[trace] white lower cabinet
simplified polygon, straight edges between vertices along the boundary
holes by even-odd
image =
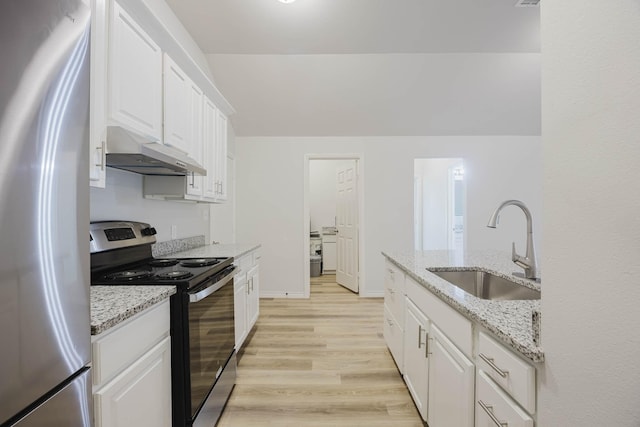
[[[260,256],[257,249],[236,259],[234,263],[237,267],[236,275],[234,277],[234,296],[235,318],[235,333],[236,351],[240,350],[249,333],[250,333],[259,316],[259,262]]]
[[[246,273],[237,274],[234,278],[234,317],[235,321],[234,325],[235,329],[235,340],[236,350],[240,349],[242,344],[248,335],[247,322],[247,286]]]
[[[404,359],[404,372],[403,376],[406,384],[420,414],[423,420],[427,421],[428,410],[429,364],[427,342],[429,338],[429,321],[425,315],[408,299],[405,322]]]
[[[256,264],[247,274],[247,324],[248,330],[251,330],[257,321],[259,314],[259,265]]]
[[[121,426],[171,426],[171,400],[170,395],[165,392],[170,389],[170,375],[166,375],[171,370],[170,355],[171,349],[169,336],[150,351],[110,382],[94,394],[94,400],[97,411],[96,426],[112,427]]]
[[[536,365],[501,343],[490,334],[480,324],[471,321],[400,269],[397,265],[387,260],[386,264],[384,310],[384,338],[423,420],[431,427],[534,427],[536,423]]]
[[[171,427],[171,340],[169,334],[169,301],[167,300],[158,305],[99,335],[92,337],[94,421],[96,427]]]
[[[387,261],[385,265],[386,272],[385,277],[384,312],[384,317],[383,334],[391,354],[401,374],[404,374],[404,333],[405,311],[405,276],[403,272],[391,262]]]
[[[416,406],[422,418],[431,427],[474,427],[474,382],[475,366],[441,331],[436,325],[411,299],[407,298],[404,331],[404,366],[403,377]]]
[[[435,325],[431,324],[429,335],[429,391],[428,416],[427,420],[430,427],[446,427],[450,426],[463,427],[474,427],[474,380],[475,368],[473,363],[459,350],[455,347]]]
[[[493,381],[489,377],[484,371],[478,369],[476,389],[476,405],[475,409],[476,417],[475,427],[494,427],[498,426],[521,427],[534,427],[534,420],[522,409]]]

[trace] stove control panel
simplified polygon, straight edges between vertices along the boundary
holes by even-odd
[[[90,225],[90,252],[93,253],[128,247],[155,243],[157,231],[148,224],[144,223],[130,221],[102,221],[100,222],[92,222]]]
[[[108,241],[116,241],[132,239],[136,238],[135,234],[132,228],[114,228],[110,229],[103,230]]]

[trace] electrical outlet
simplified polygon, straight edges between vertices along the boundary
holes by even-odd
[[[177,225],[171,225],[171,239],[176,239],[177,237]]]

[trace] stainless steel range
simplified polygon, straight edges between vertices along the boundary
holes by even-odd
[[[128,221],[92,222],[91,228],[91,285],[175,285],[178,293],[171,297],[172,385],[172,402],[173,426],[213,426],[217,421],[235,384],[236,368],[234,319],[233,258],[153,258],[151,246],[155,241],[156,230],[148,224]]]

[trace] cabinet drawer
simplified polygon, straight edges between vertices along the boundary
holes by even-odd
[[[388,307],[392,314],[396,319],[404,319],[405,313],[405,295],[399,290],[393,286],[385,282],[384,304]]]
[[[468,357],[472,357],[472,323],[454,309],[434,295],[423,286],[410,277],[406,277],[406,287],[407,297],[411,299],[418,307],[460,350]]]
[[[400,372],[403,373],[403,346],[404,342],[403,337],[404,333],[402,324],[398,322],[386,305],[385,306],[384,310],[383,331],[385,341],[391,353]]]
[[[476,381],[475,427],[495,427],[501,423],[510,427],[533,427],[534,423],[532,418],[524,411],[487,376],[485,372],[478,370]]]
[[[535,368],[531,365],[527,363],[483,332],[480,332],[479,336],[478,357],[478,367],[480,368],[498,384],[503,388],[519,403],[531,414],[535,413]]]
[[[252,264],[253,266],[258,265],[261,255],[260,249],[255,249],[257,250],[252,251]]]
[[[405,293],[405,275],[402,270],[390,262],[386,260],[385,269],[385,288],[390,288],[394,289],[398,293],[404,295]]]
[[[254,265],[253,260],[253,254],[246,254],[241,257],[237,259],[235,259],[234,263],[237,267],[235,273],[234,280],[240,280],[239,276],[245,275],[252,267]]]
[[[97,386],[109,380],[124,369],[163,339],[169,336],[170,323],[170,309],[169,300],[167,300],[146,311],[115,328],[95,337],[92,344],[93,384]]]

